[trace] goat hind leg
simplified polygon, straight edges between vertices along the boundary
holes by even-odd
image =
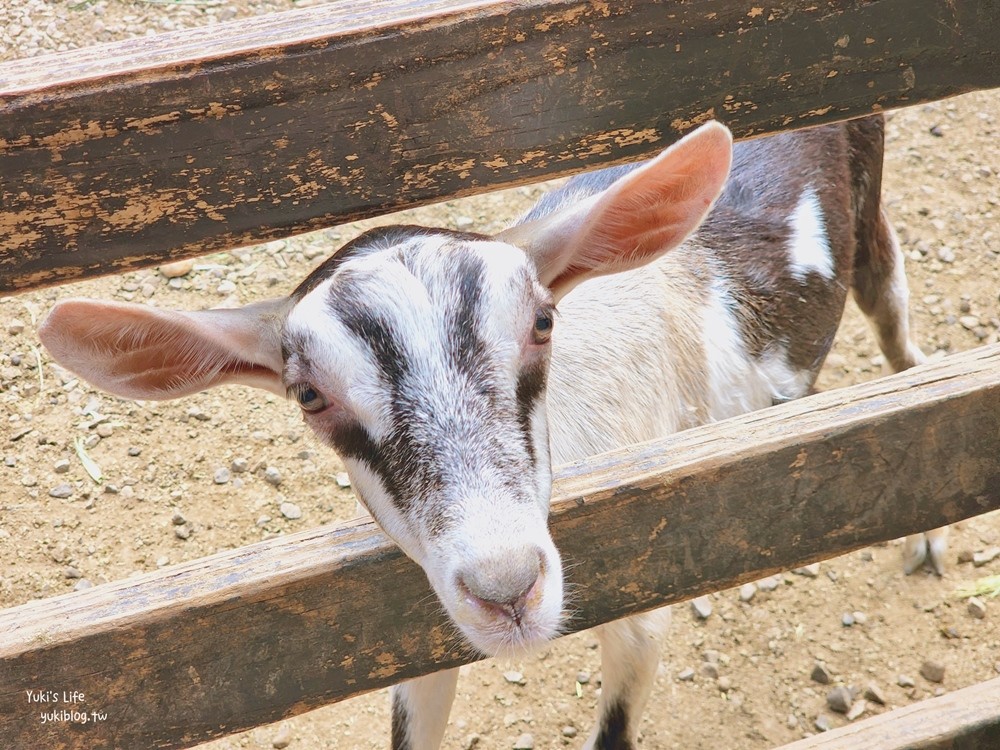
[[[898,239],[884,212],[880,212],[879,219],[873,237],[866,247],[859,247],[859,261],[855,269],[853,291],[856,302],[871,324],[881,350],[895,373],[926,361],[926,357],[910,338],[908,307],[909,292],[904,269],[904,260]],[[949,528],[943,527],[907,537],[903,550],[904,571],[908,574],[918,570],[927,559],[937,574],[943,575]]]

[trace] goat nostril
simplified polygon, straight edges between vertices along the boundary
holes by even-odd
[[[506,565],[495,565],[493,560],[481,561],[470,569],[458,574],[456,583],[462,594],[476,606],[520,625],[526,612],[540,596],[543,573],[542,559],[540,555],[532,555],[521,559],[521,565],[513,565],[508,561]]]

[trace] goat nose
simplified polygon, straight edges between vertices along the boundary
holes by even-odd
[[[532,548],[477,559],[458,574],[458,585],[478,606],[503,615],[519,625],[529,601],[537,589],[536,585],[542,572],[542,553],[540,549]]]

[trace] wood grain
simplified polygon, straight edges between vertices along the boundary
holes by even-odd
[[[130,269],[297,233],[449,197],[467,195],[650,155],[708,118],[722,119],[742,138],[849,117],[1000,85],[1000,5],[964,0],[785,0],[761,7],[735,0],[545,0],[458,2],[436,0],[342,1],[338,3],[6,64],[0,70],[0,294]]]
[[[569,632],[744,582],[886,540],[1000,508],[1000,344],[964,353],[891,377],[807,398],[567,466],[558,471],[551,527],[576,592]],[[439,669],[474,660],[443,619],[422,573],[369,523],[317,529],[276,539],[81,592],[34,602],[0,612],[0,734],[10,747],[91,750],[96,747],[183,748]],[[26,690],[84,691],[88,709],[107,713],[106,720],[81,726],[40,724],[40,707],[26,702]]]
[[[998,678],[895,710],[888,713],[784,746],[780,750],[996,750],[1000,745],[1000,678]]]

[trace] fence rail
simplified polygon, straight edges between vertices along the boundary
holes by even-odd
[[[822,394],[563,467],[556,481],[551,532],[569,567],[570,583],[580,580],[571,631],[734,585],[872,544],[1000,508],[1000,346],[994,344],[874,382]],[[369,523],[322,528],[253,545],[87,591],[38,601],[0,612],[0,736],[13,739],[13,747],[90,748],[103,746],[182,748],[473,659],[444,620],[422,573]],[[84,691],[109,717],[67,736],[65,726],[41,727],[25,702],[25,689],[49,686]]]
[[[520,184],[649,155],[707,118],[721,119],[741,138],[838,120],[1000,85],[1000,4],[960,0],[790,0],[758,6],[737,0],[636,0],[612,3],[571,0],[482,1],[397,0],[375,3],[345,0],[334,4],[6,64],[0,72],[0,295],[257,242],[427,202]]]

